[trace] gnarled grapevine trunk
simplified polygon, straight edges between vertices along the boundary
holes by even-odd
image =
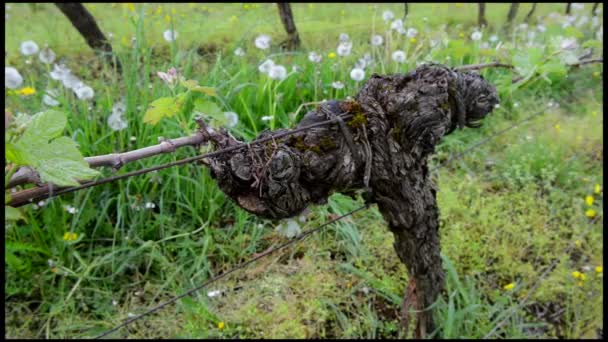
[[[426,308],[436,300],[442,288],[444,276],[441,265],[438,227],[438,210],[435,197],[436,193],[429,174],[427,158],[441,138],[459,126],[477,127],[498,101],[495,88],[477,74],[455,71],[437,64],[424,65],[409,73],[384,76],[373,75],[352,101],[328,101],[305,115],[298,127],[333,118],[342,114],[350,114],[350,118],[334,125],[321,126],[298,133],[285,140],[252,146],[229,155],[223,154],[205,161],[210,167],[221,189],[245,209],[262,217],[278,219],[297,215],[311,203],[324,203],[333,192],[350,193],[358,189],[365,189],[367,200],[377,204],[395,237],[394,246],[399,257],[406,265],[413,281],[410,285],[416,298],[406,298],[405,303],[413,301],[418,309]],[[419,313],[417,331],[421,337],[435,329],[430,311]],[[224,131],[210,135],[216,147],[224,148],[239,142]]]

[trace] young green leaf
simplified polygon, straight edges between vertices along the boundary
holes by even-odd
[[[20,211],[16,208],[8,206],[5,206],[5,221],[16,221],[20,219],[26,220],[25,219],[25,218]]]
[[[181,109],[181,105],[183,104],[183,98],[181,102],[178,98],[168,97],[164,97],[156,100],[151,103],[150,106],[144,116],[143,121],[150,124],[155,125],[164,117],[171,117],[178,113]]]

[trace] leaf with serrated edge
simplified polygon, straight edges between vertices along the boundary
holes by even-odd
[[[32,120],[28,125],[20,140],[25,142],[36,141],[41,141],[46,143],[51,139],[61,135],[67,123],[67,119],[64,113],[53,110],[49,110],[37,114],[33,116]]]
[[[178,113],[181,107],[174,97],[164,97],[156,100],[151,103],[149,108],[144,116],[143,121],[150,124],[155,125],[164,117],[171,117],[177,113]]]

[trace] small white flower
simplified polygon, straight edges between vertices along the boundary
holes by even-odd
[[[264,121],[268,121],[272,120],[273,117],[271,116],[265,116],[261,117],[261,120]]]
[[[332,82],[332,87],[335,89],[342,89],[344,88],[344,84],[340,81],[336,81]]]
[[[178,36],[178,33],[175,31],[170,29],[163,31],[163,36],[166,41],[168,42],[172,42],[176,40]]]
[[[490,42],[495,42],[499,40],[497,39],[499,39],[497,35],[492,35],[489,39]]]
[[[227,126],[230,128],[231,128],[237,125],[238,121],[238,115],[234,112],[224,112],[224,116],[227,122]]]
[[[88,86],[84,85],[74,89],[74,91],[79,99],[84,100],[88,100],[93,98],[94,94],[94,92],[92,88]]]
[[[50,48],[46,47],[40,51],[39,55],[39,59],[42,63],[49,64],[53,63],[56,57],[55,53],[54,53]]]
[[[546,31],[546,27],[544,25],[540,24],[538,24],[536,28],[538,29],[536,30],[540,32],[544,32]]]
[[[395,19],[391,24],[391,28],[392,30],[396,30],[403,29],[403,21],[400,19]]]
[[[322,58],[323,57],[319,54],[313,51],[309,53],[308,57],[309,61],[314,62],[312,63],[317,63],[321,62]]]
[[[263,73],[268,73],[273,66],[274,68],[274,61],[270,60],[272,59],[266,59],[258,68],[258,70]]]
[[[46,204],[46,201],[42,200],[38,202],[38,206],[42,207],[43,206]]]
[[[342,42],[348,42],[349,40],[349,35],[345,33],[341,33],[339,36],[339,41]]]
[[[477,41],[481,40],[482,36],[482,33],[480,31],[476,31],[472,33],[471,38],[472,40]]]
[[[338,46],[336,51],[338,56],[348,56],[351,52],[352,46],[352,42],[341,42]]]
[[[371,44],[375,46],[378,46],[382,44],[383,43],[383,39],[382,36],[378,35],[373,35],[371,38]]]
[[[113,299],[112,301],[112,305],[115,306],[119,305],[118,304],[118,301],[117,301]]]
[[[5,88],[14,89],[15,89],[21,86],[23,82],[23,78],[16,68],[12,67],[9,67],[5,66]]]
[[[275,65],[269,70],[268,75],[271,79],[278,80],[282,80],[286,78],[287,76],[287,71],[285,67],[281,65]]]
[[[365,76],[365,73],[363,69],[357,68],[355,68],[351,70],[350,75],[351,79],[352,79],[358,82],[359,81],[363,80]]]
[[[154,203],[152,202],[146,202],[145,204],[145,208],[148,209],[154,209],[156,207]]]
[[[407,31],[406,36],[409,38],[413,38],[417,36],[418,32],[415,28],[409,28]]]
[[[392,11],[388,10],[387,10],[383,12],[382,16],[384,21],[387,22],[393,19],[394,17],[394,13]]]
[[[64,205],[64,210],[65,210],[70,214],[74,214],[78,212],[79,210],[76,208],[70,205]]]
[[[239,48],[235,49],[234,53],[235,55],[240,57],[245,56],[245,52],[241,47],[237,47]]]
[[[20,51],[23,55],[28,56],[38,53],[39,49],[38,45],[33,41],[29,40],[21,43],[20,47]]]
[[[405,51],[398,50],[392,53],[392,60],[398,63],[403,63],[405,60],[406,56],[404,52]]]
[[[208,297],[211,298],[218,296],[222,293],[221,292],[220,290],[212,290],[214,291],[209,291],[207,294]]]
[[[58,95],[56,90],[50,89],[48,89],[45,93],[43,97],[43,103],[49,106],[55,106],[59,105],[59,101],[56,100],[57,96]]]
[[[263,34],[257,37],[256,36],[254,43],[257,48],[264,50],[269,48],[271,43],[271,37],[267,35]]]
[[[516,108],[519,107],[519,103],[518,102],[514,102],[513,106]]]
[[[574,38],[566,38],[562,40],[560,44],[560,48],[564,50],[572,50],[577,48],[578,46],[577,40]]]

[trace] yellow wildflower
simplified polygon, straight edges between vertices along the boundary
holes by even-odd
[[[78,233],[66,232],[63,237],[63,240],[66,241],[75,241],[78,237]]]
[[[29,87],[25,87],[17,91],[17,94],[27,96],[31,95],[36,93],[36,92],[35,88]]]
[[[593,216],[594,218],[596,214],[595,210],[591,209],[588,209],[585,213],[586,216],[592,218]]]
[[[219,322],[218,325],[218,329],[223,330],[225,327],[225,323],[223,322]]]
[[[579,240],[575,240],[575,246],[580,248],[581,246],[581,241]]]
[[[572,276],[576,279],[583,281],[587,278],[586,277],[585,274],[578,271],[573,271],[572,274]]]
[[[335,58],[337,57],[335,56],[337,56],[335,52],[331,52],[328,54],[328,58],[332,59]]]
[[[466,35],[462,32],[460,32],[459,35],[460,38],[464,38],[465,36]]]
[[[244,4],[243,7],[245,9],[249,9],[250,7],[250,5],[248,4]]]
[[[129,11],[133,12],[135,11],[135,7],[133,3],[126,3],[126,7],[127,7]]]
[[[600,194],[601,190],[601,186],[599,184],[595,184],[594,191],[595,194]]]
[[[593,196],[590,195],[586,196],[586,197],[585,201],[588,206],[591,206],[593,204],[594,200]]]
[[[598,266],[595,268],[595,272],[599,274],[603,273],[603,268],[602,266]]]
[[[171,19],[171,16],[167,14],[166,16],[165,14],[164,20],[168,23],[170,23]]]
[[[417,41],[415,37],[413,37],[410,39],[410,43],[412,44],[415,44]]]
[[[160,16],[162,13],[162,6],[158,6],[156,10],[156,14]]]
[[[555,124],[554,127],[558,133],[561,132],[561,127],[559,123],[557,124]]]
[[[510,283],[506,285],[503,286],[503,290],[504,289],[508,291],[511,290],[515,287],[515,283],[513,282],[511,283]]]

